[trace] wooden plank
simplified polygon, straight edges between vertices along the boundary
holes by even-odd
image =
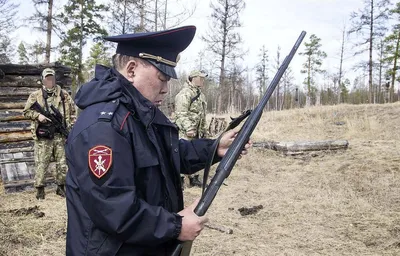
[[[39,88],[23,87],[1,87],[0,85],[0,96],[4,97],[9,96],[14,96],[12,97],[21,96],[29,97],[30,94],[38,89]]]
[[[14,101],[9,102],[3,101],[1,102],[0,103],[0,109],[23,109],[25,107],[26,101],[18,101],[20,102]]]
[[[63,74],[67,74],[71,73],[71,69],[56,62],[57,63],[41,64],[28,65],[12,64],[4,64],[0,65],[0,69],[6,74],[4,75],[36,75],[40,76],[44,68],[50,68],[54,69],[57,73]]]
[[[28,96],[17,96],[12,95],[8,96],[0,96],[0,102],[5,102],[3,103],[10,102],[26,102],[28,98]]]
[[[32,145],[32,147],[15,148],[5,149],[0,149],[0,154],[12,153],[23,152],[29,152],[34,150]]]
[[[10,121],[25,120],[27,119],[23,116],[23,110],[21,109],[11,109],[9,110],[0,110],[0,122]]]
[[[30,140],[18,142],[2,143],[0,143],[0,153],[11,153],[23,151],[31,151],[33,150],[33,146],[34,144],[33,139],[30,139]]]
[[[33,76],[31,75],[5,75],[5,77],[1,80],[0,81],[0,87],[33,87],[37,89],[41,87],[41,79],[40,75]]]
[[[21,141],[31,140],[32,138],[32,133],[29,131],[24,131],[22,132],[16,132],[4,133],[0,133],[0,143],[16,142]]]
[[[27,151],[23,152],[7,153],[0,154],[0,164],[14,163],[25,162],[30,162],[34,161],[34,152],[32,151]]]
[[[14,121],[4,122],[0,122],[0,133],[11,132],[17,132],[26,131],[30,131],[30,126],[31,122],[29,121],[25,121],[25,120],[23,121]]]

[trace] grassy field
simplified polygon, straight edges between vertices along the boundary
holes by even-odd
[[[349,148],[344,151],[330,151],[294,156],[288,156],[275,151],[254,148],[247,156],[240,160],[226,183],[221,189],[208,213],[211,225],[233,229],[233,235],[206,228],[194,243],[192,255],[360,255],[400,255],[400,103],[383,105],[344,105],[265,113],[252,137],[253,141],[309,141],[343,139],[349,140]],[[0,191],[0,255],[64,255],[66,215],[65,201],[56,196],[54,189],[47,189],[46,201],[37,202],[33,192],[9,194]],[[201,194],[198,188],[185,189],[185,200],[188,204]],[[255,214],[241,216],[238,208],[259,206],[263,207]]]

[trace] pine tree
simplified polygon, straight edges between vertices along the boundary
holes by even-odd
[[[23,42],[21,41],[18,47],[18,48],[17,52],[18,50],[19,60],[19,64],[28,64],[29,60],[27,51]]]
[[[315,75],[320,74],[325,71],[321,69],[322,61],[328,56],[325,52],[320,49],[322,45],[320,44],[321,39],[314,34],[310,35],[310,41],[305,43],[306,48],[304,52],[298,54],[306,56],[306,61],[303,65],[301,72],[307,74],[304,83],[307,87],[307,96],[306,105],[309,106],[311,102],[311,97],[312,93],[316,88],[314,87],[315,83]]]
[[[112,65],[111,61],[111,57],[108,51],[109,50],[107,46],[106,46],[102,43],[99,42],[95,44],[94,43],[90,50],[90,55],[87,60],[86,63],[86,68],[88,69],[92,69],[96,65],[101,64],[99,65],[110,66]]]
[[[260,57],[260,62],[257,64],[256,69],[256,78],[258,83],[258,87],[260,99],[264,94],[266,90],[267,86],[267,83],[269,79],[268,75],[269,67],[268,68],[269,63],[269,59],[268,50],[266,49],[264,44],[260,50],[259,59]]]
[[[52,49],[52,36],[53,30],[57,29],[60,25],[57,19],[58,15],[54,15],[53,10],[55,9],[53,4],[54,0],[32,0],[34,5],[35,11],[30,17],[26,18],[32,28],[40,32],[46,33],[45,57],[45,62],[48,63],[50,62],[50,56]]]
[[[390,88],[389,90],[390,94],[389,98],[390,102],[393,102],[394,94],[394,85],[397,78],[396,76],[396,72],[399,68],[398,61],[400,57],[400,21],[399,23],[400,17],[400,1],[394,9],[390,10],[390,14],[394,19],[396,21],[392,28],[392,30],[388,36],[384,40],[386,44],[385,51],[384,50],[385,57],[385,61],[393,67],[388,71],[388,75],[389,75],[391,80],[390,83]]]
[[[16,29],[17,25],[16,26],[17,9],[19,5],[12,2],[12,0],[0,0],[0,58],[0,63],[10,63],[14,54],[14,49],[11,43],[12,41],[10,37],[10,33]]]
[[[39,63],[43,61],[46,48],[45,44],[42,41],[38,40],[34,43],[34,44],[29,47],[29,55],[33,61],[35,63]]]
[[[97,5],[95,0],[70,0],[64,7],[64,12],[59,16],[69,28],[66,32],[62,32],[62,41],[60,45],[61,56],[60,61],[72,69],[72,91],[75,93],[77,86],[84,82],[83,71],[84,64],[83,63],[83,51],[86,44],[89,39],[93,39],[96,40],[107,34],[105,29],[100,24],[104,14],[102,12],[108,9],[103,5]]]

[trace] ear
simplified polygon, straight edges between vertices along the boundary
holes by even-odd
[[[137,69],[138,66],[138,62],[136,60],[132,59],[133,60],[128,61],[125,67],[126,77],[128,81],[132,82],[134,81],[135,73]]]

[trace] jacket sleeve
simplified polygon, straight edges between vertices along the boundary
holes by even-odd
[[[98,122],[85,130],[67,145],[67,157],[72,177],[76,177],[80,192],[80,199],[86,212],[95,226],[122,241],[129,243],[146,246],[157,245],[177,238],[180,232],[182,223],[181,216],[170,212],[161,207],[150,205],[138,197],[135,185],[135,165],[130,144],[127,139],[113,128],[110,122]],[[111,166],[101,178],[96,177],[90,167],[94,168],[93,159],[89,155],[89,150],[100,145],[106,146],[112,149],[111,157],[112,161]]]
[[[38,119],[39,113],[35,111],[30,109],[31,106],[35,103],[37,99],[36,100],[36,95],[35,93],[31,93],[26,103],[23,111],[24,117],[33,121],[35,121]]]
[[[175,100],[175,122],[176,124],[179,128],[181,130],[185,133],[190,130],[194,130],[196,129],[195,122],[192,121],[191,118],[189,109],[190,105],[191,97],[190,93],[189,93],[185,91],[182,91],[176,95]]]
[[[182,165],[181,173],[186,174],[191,174],[196,172],[205,168],[205,165],[212,153],[212,146],[215,140],[207,139],[200,139],[190,140],[181,139],[179,143],[179,147],[181,160],[181,167]],[[221,159],[216,153],[214,157],[212,163],[214,164],[220,161]]]

